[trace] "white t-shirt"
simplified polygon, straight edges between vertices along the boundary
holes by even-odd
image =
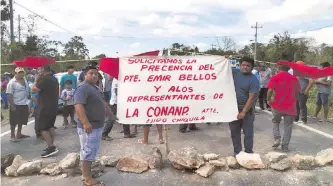
[[[62,99],[71,98],[70,100],[66,101],[64,101],[64,104],[67,105],[74,105],[74,99],[73,101],[74,95],[74,89],[70,90],[64,89],[61,94],[61,97]]]
[[[6,92],[8,94],[12,94],[13,96],[13,101],[15,105],[28,105],[30,101],[28,98],[29,98],[30,92],[30,88],[26,79],[24,79],[24,85],[20,84],[16,79],[15,77],[8,82]]]
[[[110,105],[114,105],[117,104],[117,97],[116,90],[118,87],[118,80],[114,78],[112,81],[111,92],[111,94]]]

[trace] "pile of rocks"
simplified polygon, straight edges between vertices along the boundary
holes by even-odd
[[[331,148],[321,151],[315,156],[303,156],[298,154],[293,156],[288,156],[287,154],[276,152],[270,152],[265,155],[261,158],[260,154],[253,153],[251,154],[243,152],[239,153],[236,157],[231,156],[224,158],[219,155],[212,153],[200,154],[197,149],[193,148],[182,148],[182,149],[171,151],[168,156],[169,160],[175,169],[182,170],[189,170],[195,172],[199,175],[203,177],[208,177],[213,174],[216,170],[220,170],[227,171],[231,168],[232,169],[238,169],[242,167],[249,170],[254,169],[267,169],[269,168],[274,170],[283,171],[293,168],[300,170],[310,170],[320,166],[333,165],[333,148]]]
[[[2,172],[4,172],[6,176],[14,177],[21,176],[26,176],[36,174],[41,174],[53,176],[60,175],[63,177],[71,176],[82,175],[79,155],[78,153],[70,153],[58,163],[48,163],[42,160],[39,160],[28,162],[19,155],[14,156],[13,154],[4,155],[1,159],[1,166]],[[93,177],[98,177],[102,175],[105,171],[105,167],[115,167],[121,171],[128,172],[141,173],[149,169],[162,168],[162,154],[158,148],[153,148],[153,153],[150,155],[141,155],[119,158],[111,156],[103,156],[92,164],[92,169]]]
[[[315,156],[303,156],[298,154],[293,156],[288,156],[287,154],[276,152],[269,152],[262,157],[258,154],[250,154],[243,152],[239,153],[236,157],[231,156],[222,158],[219,154],[209,153],[201,154],[196,148],[184,148],[171,151],[168,155],[168,159],[174,168],[180,170],[187,170],[195,172],[199,175],[206,178],[212,175],[216,170],[227,171],[230,169],[238,169],[242,167],[249,170],[254,169],[271,169],[280,171],[284,171],[292,168],[300,170],[310,170],[320,166],[333,165],[333,148],[331,148],[321,151]],[[15,156],[10,154],[1,157],[1,170],[8,176],[14,177],[31,175],[36,174],[41,174],[53,176],[60,175],[63,177],[81,175],[79,153],[70,153],[59,162],[48,163],[42,160],[37,160],[29,162],[25,160],[19,155]],[[150,169],[161,169],[163,166],[163,159],[161,151],[156,146],[150,155],[138,155],[119,158],[111,156],[103,156],[92,164],[93,177],[100,177],[105,171],[105,167],[116,167],[119,171],[137,173],[142,173]]]

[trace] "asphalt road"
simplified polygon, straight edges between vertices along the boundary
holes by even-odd
[[[165,185],[175,185],[186,186],[205,185],[248,186],[253,185],[258,186],[265,185],[270,186],[274,185],[281,186],[288,185],[297,186],[333,185],[333,166],[320,168],[310,171],[302,171],[292,170],[285,172],[278,172],[270,170],[251,171],[247,171],[243,169],[237,170],[230,170],[229,172],[217,171],[209,178],[203,178],[193,173],[183,172],[174,169],[169,165],[160,171],[155,170],[151,170],[142,174],[132,174],[119,172],[114,168],[108,168],[106,173],[98,179],[104,181],[108,185],[119,185],[123,186],[132,185],[139,186],[156,185],[160,186]],[[190,132],[183,134],[178,132],[178,126],[170,126],[169,135],[170,146],[171,150],[189,146],[193,146],[202,152],[212,152],[227,156],[232,155],[232,145],[230,137],[229,128],[227,124],[210,124],[212,125],[200,124],[201,130],[194,132]],[[319,151],[333,146],[333,128],[332,124],[326,125],[316,123],[310,120],[310,124],[308,124],[313,130],[295,125],[293,127],[293,133],[290,145],[290,154],[315,155]],[[110,142],[102,142],[100,151],[100,155],[109,155],[120,156],[148,153],[154,145],[159,147],[166,159],[165,149],[165,145],[158,144],[158,138],[155,125],[151,129],[150,140],[150,145],[146,146],[137,143],[138,138],[142,136],[142,128],[139,128],[139,134],[137,138],[131,139],[124,139],[120,133],[122,126],[116,125],[110,135],[115,139]],[[34,124],[32,123],[23,129],[24,133],[33,136],[18,143],[11,143],[9,140],[9,134],[3,135],[8,130],[7,126],[2,126],[1,149],[1,154],[12,153],[21,155],[27,160],[37,160],[45,147],[43,141],[36,140],[34,136]],[[82,185],[79,177],[73,177],[67,178],[43,176],[35,176],[12,178],[2,176],[1,185],[6,186],[19,186],[48,185],[52,184],[73,186]],[[272,133],[271,115],[267,113],[263,112],[256,116],[255,127],[254,151],[258,153],[262,154],[272,151],[271,146],[273,142]],[[71,152],[78,152],[79,148],[78,138],[76,134],[76,129],[70,128],[65,130],[61,129],[62,119],[59,115],[56,124],[58,127],[57,131],[56,144],[60,151],[56,157],[52,157],[47,160],[51,162],[59,160]],[[318,131],[323,133],[318,135]]]

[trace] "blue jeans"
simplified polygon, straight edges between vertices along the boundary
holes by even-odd
[[[253,153],[253,149],[254,125],[254,119],[255,115],[254,112],[250,112],[246,114],[244,119],[242,120],[236,120],[229,123],[234,150],[234,155],[236,155],[240,152],[242,151],[241,134],[241,129],[243,129],[244,137],[244,142],[245,152],[249,153]]]
[[[2,94],[1,92],[1,97],[4,104],[4,108],[8,108],[8,102],[7,95],[4,91]]]
[[[95,161],[96,159],[97,154],[99,150],[100,143],[103,130],[103,126],[102,128],[94,129],[92,129],[92,131],[90,134],[86,133],[84,129],[82,128],[77,128],[77,131],[79,136],[81,149],[80,150],[80,160],[87,161]]]

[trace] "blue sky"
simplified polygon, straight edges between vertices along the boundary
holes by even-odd
[[[139,1],[129,0],[97,0],[93,1],[83,0],[16,0],[16,2],[54,22],[70,32],[64,30],[42,20],[38,20],[38,35],[49,35],[51,39],[58,40],[65,42],[75,35],[82,35],[92,57],[103,52],[112,58],[118,52],[119,56],[133,54],[150,50],[166,48],[175,42],[198,46],[202,50],[209,48],[211,44],[217,45],[217,37],[227,36],[233,38],[240,48],[254,39],[254,31],[251,27],[257,20],[262,27],[258,32],[258,42],[268,42],[274,33],[282,32],[287,29],[292,32],[294,37],[301,37],[305,36],[314,37],[318,43],[324,42],[333,45],[333,1],[329,0],[215,0],[171,0],[167,1],[157,0],[143,0]],[[14,3],[15,15],[27,16],[29,12]],[[331,25],[332,27],[310,31],[317,28],[321,28]]]

